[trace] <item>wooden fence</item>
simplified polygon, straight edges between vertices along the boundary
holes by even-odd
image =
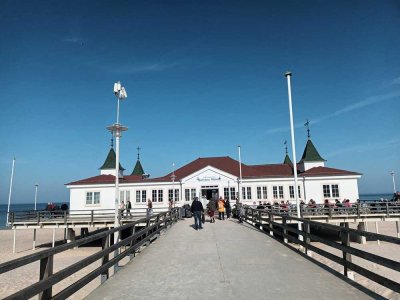
[[[0,274],[5,273],[34,262],[40,261],[39,281],[5,298],[6,299],[28,299],[39,294],[39,299],[65,299],[99,276],[104,280],[108,279],[110,268],[117,265],[120,260],[127,256],[132,254],[143,245],[146,245],[159,236],[161,230],[165,229],[179,218],[179,209],[172,209],[171,211],[160,213],[147,218],[143,218],[134,222],[80,239],[75,242],[61,245],[51,249],[46,250],[0,264]],[[94,242],[95,241],[100,241],[102,247],[100,251],[77,262],[53,274],[53,266],[56,254],[81,246]],[[102,265],[92,271],[55,295],[52,294],[52,287],[61,281],[91,264],[100,260]],[[118,235],[118,242],[114,244],[114,235]],[[110,258],[111,252],[114,252],[114,256]]]
[[[352,255],[356,256],[398,272],[400,272],[400,262],[355,248],[350,246],[350,235],[362,236],[398,245],[400,245],[400,238],[393,237],[349,228],[349,223],[341,223],[341,226],[323,223],[274,212],[246,207],[244,217],[247,222],[252,224],[267,232],[271,235],[275,234],[283,237],[283,243],[290,241],[303,247],[305,252],[312,251],[341,265],[344,267],[344,275],[347,276],[350,270],[355,272],[377,283],[398,293],[400,292],[400,283],[390,278],[387,278],[352,262]],[[332,241],[316,235],[310,232],[312,226],[330,230],[339,234],[340,238],[340,242]],[[339,250],[343,253],[340,257],[318,247],[310,242],[318,242]],[[297,224],[299,221],[302,229],[299,231],[297,226],[293,226],[293,223]]]

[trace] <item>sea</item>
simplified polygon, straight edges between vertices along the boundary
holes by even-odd
[[[366,202],[371,201],[369,202],[384,200],[388,200],[392,199],[393,195],[394,194],[360,194],[360,201],[362,202]],[[10,210],[13,211],[30,211],[34,210],[34,203],[27,203],[23,204],[11,204],[10,206]],[[6,224],[7,220],[7,204],[0,204],[0,229],[5,229],[7,228]],[[37,203],[37,210],[43,210],[47,207],[47,203]],[[57,205],[61,206],[62,203],[54,203]]]

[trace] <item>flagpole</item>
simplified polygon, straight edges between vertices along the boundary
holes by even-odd
[[[10,183],[9,193],[8,204],[7,217],[7,221],[6,225],[8,225],[9,221],[9,217],[10,207],[12,191],[13,179],[15,163],[16,158],[15,157],[13,158],[12,169]]]
[[[300,211],[300,205],[298,197],[298,193],[297,172],[297,161],[296,157],[295,140],[294,130],[293,119],[292,104],[291,85],[291,81],[290,81],[292,74],[291,72],[287,72],[286,71],[285,76],[287,79],[288,88],[289,108],[290,119],[291,137],[292,150],[293,162],[294,184],[295,184],[294,189],[295,198],[296,202],[297,218],[301,218]],[[298,230],[301,231],[301,222],[298,222]],[[303,236],[299,235],[299,239],[302,240]]]

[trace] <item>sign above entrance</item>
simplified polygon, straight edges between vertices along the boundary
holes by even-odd
[[[209,176],[206,176],[202,177],[197,177],[197,180],[200,181],[212,181],[221,180],[221,177]]]

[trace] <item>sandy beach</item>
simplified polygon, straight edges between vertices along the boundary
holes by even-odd
[[[0,262],[4,262],[46,249],[51,247],[52,237],[52,229],[43,229],[37,231],[37,249],[32,251],[32,244],[33,230],[17,230],[16,254],[12,254],[13,240],[13,230],[0,230]],[[39,277],[39,263],[35,263],[0,275],[0,299],[8,296],[37,281]],[[77,261],[94,253],[99,251],[100,247],[83,247],[77,249],[69,250],[56,255],[54,261],[54,273]],[[400,253],[398,245],[390,244],[382,241],[380,247],[376,241],[367,241],[367,244],[363,245],[356,243],[352,243],[352,246],[385,257],[398,261],[400,261]],[[400,299],[400,295],[389,290],[355,273],[354,280],[383,296],[390,299]],[[353,256],[353,262],[394,280],[400,281],[400,274],[396,272]],[[53,295],[77,280],[100,264],[100,262],[96,262],[77,273],[69,277],[53,287]],[[100,279],[97,278],[72,296],[69,299],[82,299],[100,284]],[[396,226],[394,222],[379,222],[379,232],[387,235],[396,236]],[[314,253],[313,257],[339,272],[343,272],[343,268],[335,263]],[[56,240],[61,241],[64,236],[63,230],[57,228],[56,233]],[[341,256],[341,253],[325,245],[318,245],[339,256]],[[369,231],[375,232],[375,227],[374,223],[369,223]],[[120,264],[122,265],[128,262],[127,258]],[[355,223],[350,226],[355,228]],[[112,275],[112,269],[110,271]]]

